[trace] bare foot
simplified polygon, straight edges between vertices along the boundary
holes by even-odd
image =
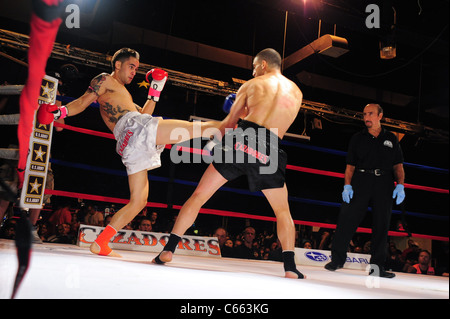
[[[94,254],[100,255],[100,250],[101,250],[99,245],[95,242],[93,242],[90,247],[90,251]],[[117,253],[112,250],[111,250],[109,254],[105,255],[111,257],[116,257],[120,258],[122,257],[121,255]]]
[[[159,255],[152,260],[152,263],[161,264],[163,264],[167,262],[171,262],[173,257],[173,253],[170,251],[162,251]],[[160,260],[157,260],[158,259]]]
[[[294,272],[290,271],[286,271],[285,274],[285,278],[296,279],[306,279],[307,277],[301,273],[299,271],[298,274]]]

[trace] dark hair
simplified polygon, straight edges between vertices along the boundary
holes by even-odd
[[[427,250],[423,249],[419,251],[419,254],[423,252],[427,253],[429,257],[431,257],[431,253]]]
[[[131,57],[134,57],[139,60],[140,56],[138,52],[132,49],[128,48],[123,48],[119,50],[113,55],[113,57],[111,63],[113,71],[115,70],[115,65],[116,61],[124,62],[125,61]]]
[[[281,67],[281,57],[279,53],[275,50],[270,48],[268,48],[261,51],[254,57],[260,60],[265,60],[271,68],[276,68],[280,69]]]

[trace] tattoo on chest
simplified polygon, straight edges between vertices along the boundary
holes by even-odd
[[[102,109],[104,110],[108,117],[108,118],[111,123],[117,123],[122,116],[126,114],[126,113],[130,111],[126,109],[122,109],[122,107],[118,105],[114,106],[107,102],[105,102],[105,103],[101,105]]]

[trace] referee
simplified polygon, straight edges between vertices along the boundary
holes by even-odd
[[[396,197],[396,205],[400,204],[405,199],[404,184],[403,153],[396,136],[382,127],[380,122],[383,116],[383,110],[379,104],[369,104],[364,107],[363,115],[366,128],[352,136],[347,154],[344,187],[342,195],[343,200],[335,234],[332,244],[332,261],[324,266],[328,270],[333,271],[344,266],[350,241],[365,216],[368,206],[371,205],[373,216],[371,253],[371,270],[369,275],[392,278],[396,275],[385,271],[384,265],[387,254],[387,245],[388,233],[392,208],[392,199]],[[395,187],[394,180],[397,184]]]

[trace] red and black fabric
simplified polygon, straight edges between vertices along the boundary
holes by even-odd
[[[19,188],[23,187],[24,175],[29,147],[29,141],[32,133],[34,114],[38,107],[38,99],[42,80],[45,75],[45,70],[48,59],[52,51],[57,32],[61,23],[60,13],[62,9],[61,0],[33,0],[33,11],[31,17],[30,25],[31,29],[30,33],[28,57],[28,77],[20,97],[20,118],[18,128],[19,152],[18,174],[19,176]],[[16,296],[19,287],[28,269],[31,255],[32,239],[31,228],[32,226],[27,216],[26,211],[22,211],[21,217],[17,223],[15,243],[17,248],[18,268],[11,297],[12,299]]]
[[[29,141],[32,130],[34,114],[38,107],[38,99],[42,80],[45,75],[45,70],[48,59],[52,51],[57,32],[62,21],[60,17],[63,9],[62,4],[63,0],[32,0],[33,10],[30,22],[30,35],[28,57],[28,63],[29,67],[27,80],[20,97],[20,119],[18,127],[19,153],[19,161],[18,165],[19,183],[20,189],[23,184],[24,174],[29,146]]]

